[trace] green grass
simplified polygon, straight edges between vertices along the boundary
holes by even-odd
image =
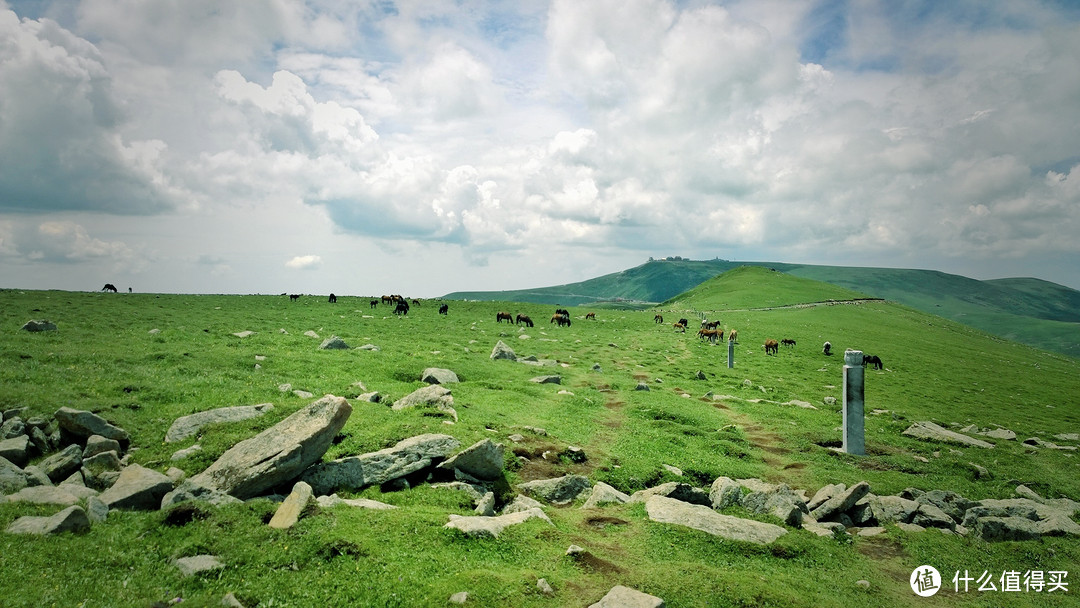
[[[653,311],[598,309],[596,322],[577,312],[569,329],[547,323],[551,305],[449,301],[450,315],[440,316],[429,301],[399,319],[366,299],[341,297],[335,306],[314,298],[81,293],[0,291],[0,410],[23,405],[46,417],[62,405],[94,411],[132,433],[133,461],[164,472],[172,453],[196,441],[163,444],[165,429],[180,415],[217,407],[273,402],[275,408],[263,418],[209,428],[200,440],[203,452],[176,465],[197,474],[227,449],[311,402],[277,389],[283,382],[318,395],[357,396],[359,381],[394,400],[419,387],[424,367],[452,368],[463,381],[452,388],[460,421],[353,401],[354,412],[326,458],[375,451],[417,433],[449,433],[467,445],[488,437],[506,444],[509,483],[578,472],[627,492],[678,479],[705,487],[718,476],[763,478],[813,492],[826,483],[867,481],[881,495],[909,488],[956,490],[970,499],[1011,497],[1018,481],[1046,496],[1080,498],[1075,455],[998,440],[993,450],[962,449],[910,439],[900,434],[913,421],[1008,426],[1022,438],[1080,431],[1080,361],[1006,340],[890,301],[754,311],[763,300],[774,306],[842,298],[842,289],[755,268],[736,273],[663,309],[703,311],[740,335],[734,369],[726,368],[726,349],[653,323]],[[472,505],[460,494],[423,485],[391,494],[371,487],[354,494],[398,505],[392,512],[338,508],[309,515],[290,531],[271,530],[263,523],[275,507],[267,500],[213,509],[184,526],[165,525],[163,513],[115,513],[85,534],[31,539],[0,534],[0,597],[4,606],[147,606],[182,596],[185,605],[213,605],[231,591],[248,606],[442,606],[454,592],[469,591],[471,606],[584,606],[596,601],[617,583],[664,597],[669,606],[908,606],[914,601],[906,579],[917,565],[932,564],[942,571],[1065,569],[1080,562],[1080,540],[1071,537],[993,544],[929,532],[841,542],[796,529],[766,548],[723,541],[695,531],[647,521],[642,505],[611,506],[591,513],[575,507],[546,508],[554,525],[536,521],[510,528],[497,540],[466,539],[443,527],[451,513],[470,514]],[[842,356],[825,357],[819,350],[824,341],[882,356],[885,371],[867,371],[866,408],[889,410],[866,419],[868,456],[856,458],[827,449],[840,441],[840,405],[825,405],[826,397],[840,398]],[[940,605],[1072,606],[1074,594],[953,594],[950,589],[931,600]],[[169,561],[198,553],[216,553],[228,566],[214,575],[182,579]],[[544,368],[488,358],[500,338],[521,354],[555,362]],[[21,515],[50,513],[47,508],[0,503],[0,529]],[[574,444],[590,457],[583,465],[537,457]],[[498,310],[529,315],[539,323],[531,330],[494,322]],[[371,342],[382,350],[321,351],[318,344],[333,334],[355,347]],[[17,329],[29,318],[53,320],[60,330],[34,335]],[[767,339],[797,339],[797,346],[766,357],[761,344]],[[591,558],[575,562],[563,554],[571,543],[587,548]],[[535,590],[536,579],[545,577],[557,591],[552,599]],[[530,377],[560,373],[562,385],[534,384]],[[975,481],[971,461],[990,469],[992,479]],[[662,465],[680,467],[685,477],[677,478]],[[816,410],[786,404],[793,400],[809,402]],[[231,335],[244,329],[258,332],[245,339]],[[527,426],[546,428],[546,437],[523,429]],[[510,450],[533,458],[523,466]]]

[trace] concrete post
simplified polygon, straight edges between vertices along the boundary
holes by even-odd
[[[843,380],[843,450],[847,453],[857,455],[865,455],[864,427],[864,378],[863,355],[861,351],[847,350],[844,355]]]
[[[734,366],[734,350],[735,342],[728,340],[727,367],[731,370]]]

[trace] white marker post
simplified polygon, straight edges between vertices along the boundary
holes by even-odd
[[[729,339],[728,343],[727,366],[730,370],[734,367],[734,349],[735,343]]]
[[[843,380],[843,450],[847,453],[857,455],[865,455],[864,427],[864,378],[863,351],[847,350],[844,355]]]

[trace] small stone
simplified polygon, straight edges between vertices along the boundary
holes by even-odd
[[[463,591],[454,594],[448,599],[449,603],[456,604],[465,604],[468,599],[468,593]]]
[[[200,573],[222,569],[226,566],[215,556],[211,555],[199,555],[176,559],[175,565],[181,572],[184,577],[189,577]]]
[[[537,590],[543,595],[550,597],[554,595],[554,590],[548,582],[544,578],[540,578],[537,582]]]

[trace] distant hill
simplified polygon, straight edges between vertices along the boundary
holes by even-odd
[[[870,298],[865,294],[828,283],[801,277],[759,266],[742,266],[707,280],[660,305],[664,307],[680,308],[685,307],[702,311],[780,307],[840,300],[860,300]]]
[[[827,283],[859,293],[859,297],[878,297],[898,302],[919,310],[954,320],[1005,338],[1080,358],[1080,291],[1038,279],[1014,278],[983,281],[931,270],[826,266],[763,262],[739,262],[723,260],[657,260],[620,272],[576,283],[524,290],[493,292],[456,292],[443,296],[449,299],[490,300],[542,303],[551,305],[643,308],[665,302],[720,274],[744,266],[754,266],[777,270],[793,276]],[[758,293],[759,308],[771,305]]]

